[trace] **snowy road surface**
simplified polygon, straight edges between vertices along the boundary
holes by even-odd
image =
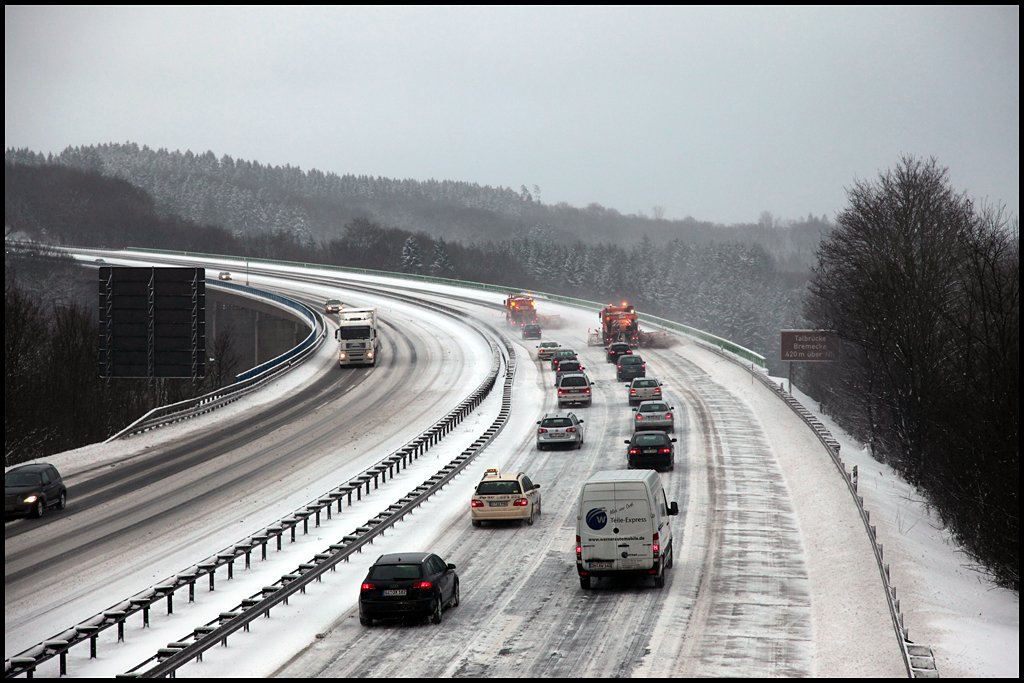
[[[535,421],[556,407],[551,370],[531,359],[535,342],[516,341],[520,355],[511,422],[477,462],[423,508],[360,556],[254,627],[179,672],[179,676],[738,676],[905,676],[870,544],[845,486],[812,433],[744,370],[685,339],[672,349],[643,351],[650,372],[664,381],[667,397],[687,419],[677,432],[677,469],[662,475],[669,498],[678,502],[676,561],[663,590],[645,581],[598,580],[591,591],[580,590],[572,557],[579,483],[593,471],[622,468],[631,427],[625,389],[599,348],[586,348],[586,333],[597,315],[542,301],[542,313],[560,313],[563,325],[544,334],[580,351],[595,386],[594,405],[577,411],[587,422],[586,444],[580,451],[536,451]],[[178,452],[210,447],[209,460],[90,504],[84,500],[39,527],[21,521],[6,525],[5,653],[7,657],[247,536],[346,479],[365,462],[377,460],[472,391],[491,362],[487,345],[457,321],[362,291],[306,286],[314,301],[334,293],[348,303],[379,306],[390,340],[381,364],[359,382],[338,370],[324,351],[301,379],[314,393],[299,414],[277,424],[275,403],[244,411],[242,406],[161,434],[85,451],[92,464],[74,474],[69,455],[49,459],[68,471],[72,493],[92,478]],[[69,665],[71,675],[111,675],[127,670],[182,635],[248,594],[241,585],[264,585],[351,531],[355,524],[404,494],[391,487],[353,517],[342,516],[295,545],[294,554],[236,574],[237,590],[222,579],[216,595],[203,595],[170,617],[153,617],[152,634],[129,633],[125,643],[101,646],[101,661],[89,663],[83,651]],[[463,604],[445,613],[443,623],[360,627],[355,610],[359,581],[378,552],[432,549],[459,568]],[[534,526],[470,526],[467,500],[484,467],[522,469],[543,486],[543,514]],[[440,463],[494,417],[498,403],[490,398],[435,457]],[[476,317],[502,327],[498,312],[464,302],[457,304]],[[395,483],[410,489],[426,477],[412,471]],[[250,442],[231,428],[255,429],[269,426]],[[301,286],[267,279],[262,284],[294,291]],[[496,303],[500,295],[471,292],[470,296]],[[294,383],[277,390],[283,398],[299,391]],[[59,538],[51,553],[40,540]]]

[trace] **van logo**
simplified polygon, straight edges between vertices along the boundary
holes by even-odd
[[[587,526],[594,530],[601,530],[608,524],[608,515],[605,509],[601,508],[594,508],[589,511],[586,516]]]

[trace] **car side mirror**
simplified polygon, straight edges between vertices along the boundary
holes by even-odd
[[[624,440],[624,444],[630,445],[628,444],[630,444],[630,440]]]
[[[542,486],[540,484],[536,484],[536,482],[533,486],[534,489],[538,489]]]
[[[582,424],[586,421],[581,419],[578,421],[580,425],[581,424]]]
[[[537,421],[536,424],[540,425],[541,423],[541,421]]]
[[[679,513],[678,505],[676,501],[672,501],[669,506],[669,510],[668,511],[669,515],[678,515]]]
[[[450,570],[454,570],[456,569],[456,565],[453,564],[448,562],[447,567]],[[672,504],[675,505],[675,503]]]
[[[677,441],[677,439],[676,438],[672,438],[671,441],[672,443],[676,443]]]
[[[636,412],[638,411],[638,407],[633,407],[631,410],[634,412]]]

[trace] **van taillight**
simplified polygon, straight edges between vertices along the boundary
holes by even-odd
[[[655,532],[653,536],[652,550],[654,558],[658,558],[660,554],[660,537],[659,533]]]
[[[581,561],[581,539],[580,535],[576,535],[576,546],[575,550],[577,559],[577,561]]]

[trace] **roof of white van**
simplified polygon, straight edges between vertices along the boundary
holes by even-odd
[[[655,470],[635,469],[624,469],[622,470],[613,470],[596,472],[587,479],[587,483],[594,482],[627,481],[644,481],[652,477],[660,481],[660,476]]]

